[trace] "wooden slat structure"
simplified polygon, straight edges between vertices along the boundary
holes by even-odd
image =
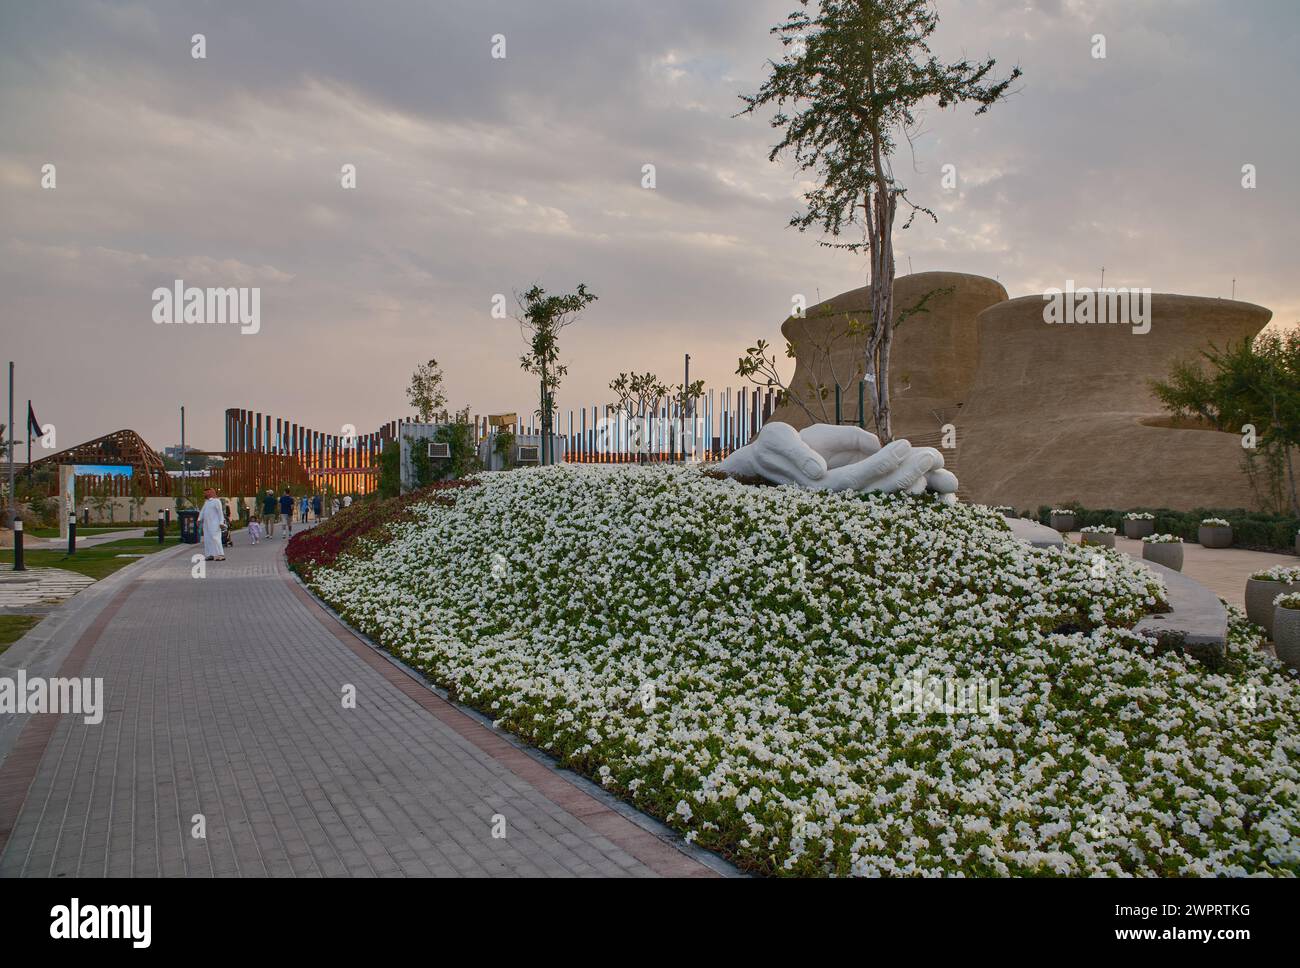
[[[286,486],[339,494],[366,494],[377,489],[380,457],[386,443],[397,440],[398,428],[410,418],[389,421],[375,431],[350,437],[318,431],[281,417],[240,408],[229,408],[225,413],[225,447],[223,451],[207,453],[224,458],[217,485],[224,494],[253,495],[272,489],[278,493]]]
[[[33,470],[44,465],[56,466],[65,464],[83,465],[131,466],[132,478],[138,481],[145,496],[158,496],[171,494],[171,486],[163,461],[134,430],[121,429],[32,462]],[[129,492],[131,484],[124,478],[125,483],[114,485]]]

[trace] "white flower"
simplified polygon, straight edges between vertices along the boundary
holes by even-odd
[[[350,621],[467,703],[686,833],[699,830],[744,867],[764,873],[935,876],[1300,873],[1300,681],[1263,653],[1239,613],[1232,613],[1232,665],[1215,671],[1128,630],[1165,601],[1163,583],[1126,555],[1108,555],[1104,578],[1092,575],[1093,550],[1073,545],[1039,549],[1020,543],[993,509],[894,495],[817,494],[791,487],[753,487],[708,477],[697,467],[559,466],[491,474],[443,502],[414,506],[414,520],[395,524],[312,576],[315,589]],[[998,683],[997,720],[941,695],[937,713],[894,709],[894,684],[901,681]],[[491,581],[494,553],[509,562],[509,581]],[[1105,817],[1108,837],[1089,836],[1085,826]],[[640,701],[647,682],[654,683],[655,703]],[[1252,709],[1239,699],[1249,684]]]

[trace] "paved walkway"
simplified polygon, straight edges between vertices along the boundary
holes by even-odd
[[[1196,543],[1185,542],[1182,573],[1204,585],[1229,603],[1243,609],[1246,580],[1251,573],[1279,565],[1290,567],[1300,566],[1300,556],[1246,550],[1232,547],[1224,549],[1207,549]],[[1142,558],[1142,542],[1125,538],[1121,535],[1116,538],[1116,548],[1136,557]],[[1068,534],[1068,539],[1077,543],[1081,537],[1078,532]]]
[[[283,568],[281,540],[231,548],[227,562],[208,562],[206,578],[191,578],[190,546],[167,551],[122,570],[73,599],[0,658],[0,675],[103,676],[106,712],[97,726],[77,715],[0,716],[0,876],[631,875],[709,876],[714,872],[674,844],[665,830],[610,802],[441,699],[347,631],[308,597]],[[356,708],[344,708],[342,694],[355,686]],[[192,836],[201,819],[207,837]]]

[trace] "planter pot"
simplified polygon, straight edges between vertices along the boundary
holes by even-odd
[[[1300,583],[1290,583],[1249,579],[1246,584],[1245,601],[1247,617],[1251,622],[1264,628],[1271,639],[1273,634],[1273,623],[1275,610],[1274,599],[1279,595],[1300,590]]]
[[[1181,542],[1171,543],[1143,543],[1143,558],[1180,572],[1183,564],[1183,546]]]
[[[1127,538],[1137,540],[1155,533],[1154,521],[1150,520],[1124,520],[1123,525],[1124,534]]]
[[[1300,610],[1279,607],[1275,607],[1273,638],[1277,657],[1282,663],[1292,669],[1300,670]]]
[[[1297,554],[1300,554],[1300,533],[1297,533],[1295,544],[1295,549]]]
[[[1204,548],[1224,548],[1232,545],[1232,526],[1223,527],[1219,526],[1200,526],[1198,530],[1198,541]]]
[[[1016,519],[1019,517],[1018,512],[1014,510],[1007,510],[1002,512],[1004,517],[1008,519]],[[1297,536],[1297,544],[1300,548],[1300,536]]]
[[[1083,533],[1081,537],[1081,544],[1102,546],[1111,548],[1115,548],[1115,535],[1109,534]]]
[[[1065,533],[1075,530],[1075,514],[1056,514],[1054,513],[1050,515],[1050,527],[1059,532]]]

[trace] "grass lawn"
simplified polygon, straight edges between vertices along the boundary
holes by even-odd
[[[158,544],[155,537],[136,539],[122,539],[91,547],[79,548],[71,558],[66,553],[66,549],[48,550],[26,549],[24,556],[25,563],[30,567],[54,567],[77,572],[97,580],[101,579],[138,559],[132,558],[116,558],[120,554],[151,554],[175,545],[174,541]],[[11,548],[0,551],[0,566],[12,565],[13,555]]]
[[[117,531],[145,528],[149,529],[149,533],[156,535],[156,520],[147,522],[121,523],[105,525],[94,524],[87,526],[78,524],[78,536],[102,534]],[[39,527],[26,529],[26,533],[34,537],[45,538],[58,538],[60,533],[58,527]],[[173,534],[178,533],[178,522],[174,520],[166,532]]]
[[[4,652],[8,646],[19,639],[28,631],[41,621],[43,616],[35,615],[0,615],[0,653]]]

